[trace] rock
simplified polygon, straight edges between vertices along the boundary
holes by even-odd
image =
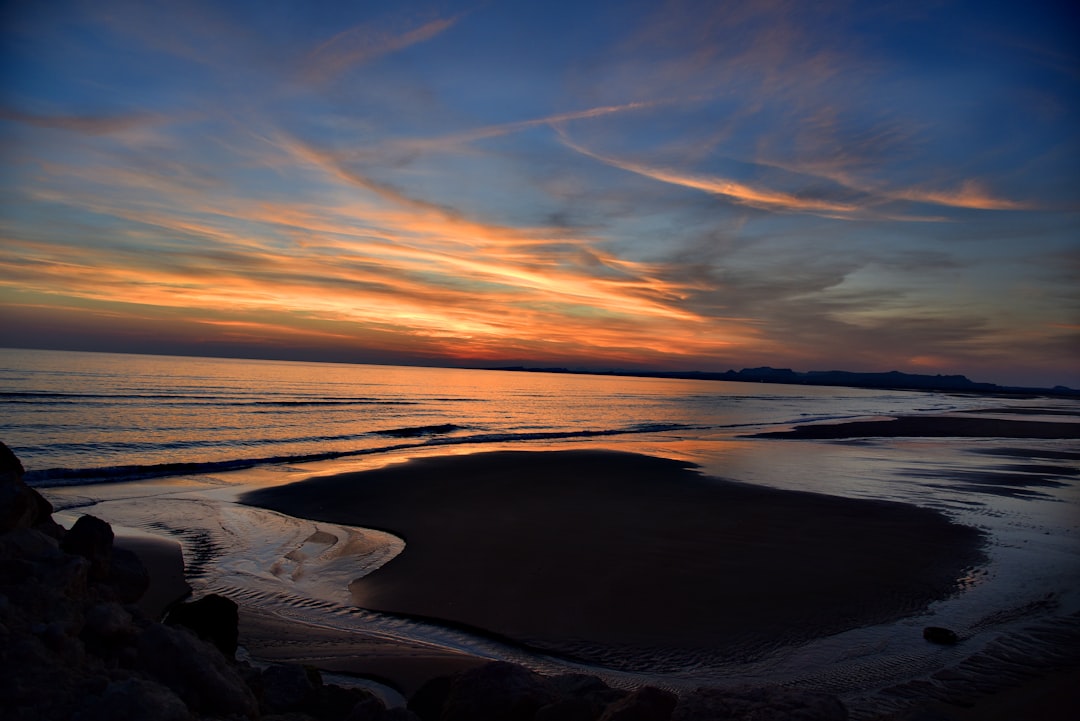
[[[959,642],[959,638],[955,632],[949,629],[941,627],[930,626],[923,629],[923,638],[932,643],[943,645],[953,645]]]
[[[51,536],[57,525],[51,520],[52,506],[40,493],[26,485],[23,479],[24,469],[21,462],[7,446],[0,441],[0,533],[42,525],[44,530]]]
[[[80,556],[90,561],[90,579],[95,580],[104,580],[108,578],[112,559],[114,535],[111,526],[99,518],[89,515],[81,516],[63,538],[61,549],[67,553]]]
[[[330,721],[339,721],[347,717],[359,705],[373,700],[381,710],[385,709],[383,703],[370,692],[359,689],[346,688],[332,684],[326,684],[317,689],[317,704],[313,707],[318,717]]]
[[[545,683],[543,677],[523,667],[504,662],[493,662],[466,671],[454,677],[442,711],[441,721],[530,721],[537,710],[558,700],[555,694]]]
[[[112,588],[120,602],[130,604],[136,603],[146,592],[150,585],[150,575],[148,570],[136,554],[131,551],[114,547],[112,552],[108,585]]]
[[[389,709],[381,716],[379,721],[422,721],[416,714],[404,707],[397,707]]]
[[[206,715],[235,715],[250,718],[258,718],[258,710],[255,697],[238,672],[215,647],[193,635],[190,631],[161,624],[151,624],[137,639],[138,662],[141,669],[168,687],[194,711]]]
[[[772,721],[848,721],[847,710],[834,695],[772,687],[759,688],[729,689],[700,688],[680,699],[671,716],[671,721],[712,721],[717,718],[729,721],[756,721],[763,718]]]
[[[170,625],[183,626],[191,630],[199,637],[214,644],[227,658],[234,658],[238,643],[239,614],[237,604],[230,599],[216,594],[210,594],[195,601],[178,604],[171,609],[164,622]]]
[[[157,683],[137,678],[132,678],[111,683],[101,695],[88,699],[82,710],[74,717],[74,721],[141,721],[152,718],[156,721],[190,721],[193,717],[182,701],[169,689]]]
[[[600,718],[603,721],[669,721],[678,699],[673,693],[653,687],[646,686],[635,690],[631,694],[609,706]]]
[[[348,715],[344,717],[344,721],[385,721],[386,713],[385,707],[381,701],[372,694],[369,697],[357,702],[350,711]]]
[[[542,707],[537,710],[533,716],[533,721],[596,721],[603,710],[603,706],[598,706],[587,699],[578,697],[579,698],[565,698]]]
[[[413,712],[423,721],[439,721],[441,717],[443,708],[449,695],[453,680],[452,676],[441,676],[430,679],[418,688],[408,700],[407,708]]]
[[[263,701],[267,710],[273,712],[301,711],[318,704],[319,698],[319,689],[322,684],[321,676],[317,669],[294,664],[281,664],[268,667],[262,671]]]
[[[608,705],[629,695],[628,691],[612,688],[595,676],[584,674],[564,674],[547,678],[547,683],[560,698],[584,698],[595,703],[602,709]]]
[[[85,611],[84,623],[80,636],[88,651],[102,658],[116,658],[124,647],[133,644],[139,632],[130,613],[116,602],[104,602],[94,605]]]
[[[24,527],[0,535],[0,559],[15,559],[23,561],[33,561],[59,559],[63,555],[60,551],[60,544],[52,537],[34,528]]]

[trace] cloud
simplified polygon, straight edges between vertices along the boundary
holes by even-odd
[[[114,115],[66,115],[58,114],[50,115],[30,113],[9,107],[0,107],[0,120],[6,120],[38,128],[54,130],[62,130],[89,135],[106,135],[126,131],[133,128],[163,122],[162,118],[153,114],[143,113],[134,113]]]
[[[911,189],[888,191],[884,194],[890,198],[957,208],[985,210],[1029,210],[1035,208],[1030,204],[994,197],[987,192],[977,180],[967,180],[961,184],[959,189],[954,191]]]
[[[569,139],[565,132],[560,132],[560,138],[566,146],[582,154],[614,167],[662,182],[693,189],[724,197],[736,203],[766,210],[785,212],[802,212],[836,214],[850,214],[860,209],[854,204],[799,196],[754,186],[726,178],[695,174],[617,159],[591,151]]]
[[[453,27],[459,21],[459,16],[448,18],[439,18],[403,31],[394,31],[374,23],[361,24],[340,32],[313,49],[303,61],[303,77],[314,82],[327,82],[353,66],[368,63],[379,58],[432,39]]]

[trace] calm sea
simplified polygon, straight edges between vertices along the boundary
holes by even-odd
[[[0,435],[22,460],[33,484],[52,485],[218,471],[260,465],[323,460],[398,450],[404,447],[499,443],[534,447],[575,439],[624,438],[711,439],[749,433],[771,426],[894,414],[931,413],[979,407],[986,402],[978,398],[941,394],[741,383],[434,368],[245,360],[0,349]]]
[[[931,507],[988,533],[987,564],[969,578],[964,592],[930,607],[922,617],[856,630],[745,662],[669,669],[662,682],[670,686],[767,681],[834,690],[862,709],[881,707],[877,690],[906,677],[924,677],[999,642],[1033,643],[1026,630],[1031,624],[1075,621],[1080,603],[1080,449],[1075,441],[984,439],[858,439],[831,442],[749,439],[754,432],[799,424],[897,415],[981,412],[1012,418],[1076,419],[1080,404],[1070,399],[984,397],[956,394],[475,370],[169,357],[0,349],[0,438],[22,459],[29,482],[42,488],[62,513],[90,511],[129,530],[171,535],[182,542],[196,585],[279,614],[347,632],[360,621],[380,633],[522,662],[542,670],[567,670],[564,665],[456,631],[351,608],[346,585],[364,571],[346,557],[331,560],[316,573],[282,575],[283,554],[306,543],[312,523],[234,504],[237,489],[392,462],[419,455],[511,449],[612,448],[692,461],[708,474],[737,481],[858,498],[882,499]],[[957,648],[934,647],[920,639],[925,624],[953,627],[968,639]],[[400,539],[386,538],[373,566],[401,551]]]

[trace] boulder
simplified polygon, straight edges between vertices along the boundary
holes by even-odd
[[[596,721],[603,709],[587,699],[580,698],[565,698],[539,708],[533,716],[533,721]]]
[[[40,493],[26,485],[23,479],[24,469],[20,460],[6,445],[0,442],[0,533],[18,529],[40,526],[50,535],[55,535],[56,524],[51,520],[52,506]]]
[[[408,700],[407,708],[414,713],[423,721],[440,721],[443,708],[449,695],[453,680],[452,676],[439,676],[430,679],[418,688]]]
[[[122,649],[133,644],[139,633],[131,614],[116,602],[100,602],[86,609],[80,637],[88,651],[102,658],[115,658],[119,656]]]
[[[356,703],[350,711],[348,715],[344,717],[344,721],[384,721],[386,714],[386,709],[382,702],[374,696],[369,697]]]
[[[541,676],[523,667],[504,662],[493,662],[466,671],[454,677],[442,711],[441,721],[530,721],[537,710],[556,701],[558,697]]]
[[[600,717],[600,721],[669,721],[678,700],[676,694],[657,688],[647,686],[637,689],[622,699],[610,705]]]
[[[82,710],[74,716],[74,721],[143,721],[148,718],[157,721],[191,721],[192,716],[185,705],[171,690],[160,684],[137,678],[130,678],[110,683],[101,695],[88,698]]]
[[[84,515],[78,519],[64,537],[60,548],[67,553],[83,557],[90,562],[90,579],[97,581],[108,579],[112,561],[114,536],[111,526],[107,522],[90,515]]]
[[[121,603],[133,604],[143,597],[150,585],[150,575],[148,570],[136,554],[128,550],[114,547],[112,551],[108,584],[115,593]]]
[[[923,629],[923,638],[932,643],[943,645],[953,645],[959,642],[959,637],[955,632],[949,629],[941,627],[930,626]]]
[[[191,630],[199,637],[213,644],[228,658],[234,658],[238,646],[239,626],[239,613],[237,604],[232,600],[217,594],[210,594],[197,600],[176,605],[170,611],[164,622],[170,625],[182,626]]]
[[[239,673],[214,646],[198,638],[188,630],[161,624],[150,624],[137,639],[137,660],[141,669],[158,681],[169,687],[191,710],[204,715],[240,716],[250,718],[258,718],[258,710],[255,698]]]
[[[321,676],[317,669],[294,664],[280,664],[267,667],[262,673],[263,701],[266,710],[270,712],[280,712],[299,711],[318,705],[320,688],[322,684]]]
[[[628,691],[612,688],[595,676],[584,674],[573,673],[554,676],[547,679],[547,683],[560,698],[583,698],[595,703],[602,709],[608,705],[628,695]]]
[[[386,710],[378,721],[420,721],[420,717],[405,707],[397,707]]]
[[[763,718],[772,721],[847,721],[848,715],[846,708],[835,696],[821,693],[774,687],[731,689],[700,688],[681,698],[671,716],[671,721],[711,721],[715,719],[724,719],[728,721],[756,721]]]

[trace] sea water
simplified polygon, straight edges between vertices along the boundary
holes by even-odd
[[[982,398],[961,395],[726,382],[460,369],[266,361],[0,349],[0,434],[28,468],[31,483],[52,485],[172,475],[182,463],[184,472],[209,472],[264,465],[332,459],[426,445],[509,444],[540,448],[552,442],[606,438],[712,439],[813,421],[963,410],[987,405]]]
[[[661,680],[671,686],[766,680],[855,694],[941,669],[1026,624],[1070,618],[1080,610],[1080,449],[1076,441],[942,438],[793,441],[749,437],[756,433],[802,424],[921,414],[996,412],[1008,418],[1079,419],[1080,403],[1062,398],[1020,397],[505,371],[151,356],[0,349],[0,437],[24,463],[28,482],[43,489],[68,521],[87,510],[123,527],[175,537],[182,542],[195,586],[231,595],[244,603],[267,605],[280,615],[345,630],[359,623],[382,632],[557,671],[568,665],[449,629],[350,608],[346,584],[402,552],[402,540],[372,531],[309,522],[233,503],[240,490],[319,474],[372,467],[424,455],[515,449],[610,448],[691,461],[711,476],[782,488],[929,506],[988,533],[987,564],[965,579],[965,590],[914,619],[839,635],[737,664],[677,667]],[[956,627],[971,640],[963,648],[947,649],[925,645],[917,631],[923,624]]]

